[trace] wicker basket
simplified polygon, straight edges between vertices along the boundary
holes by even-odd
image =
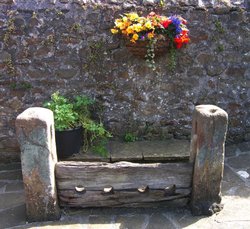
[[[145,58],[145,57],[147,53],[147,45],[150,43],[147,41],[138,41],[135,43],[130,42],[129,40],[125,40],[125,44],[128,49],[133,55],[143,58]],[[155,53],[155,57],[158,57],[163,55],[166,53],[167,53],[169,46],[169,41],[167,40],[158,40],[155,45],[154,51]]]

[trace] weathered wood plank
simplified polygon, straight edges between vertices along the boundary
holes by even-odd
[[[132,189],[136,189],[141,186],[149,186],[150,189],[163,189],[174,184],[179,188],[186,188],[191,186],[192,174],[192,165],[189,163],[164,163],[142,164],[127,162],[110,163],[92,162],[60,162],[56,164],[56,173],[57,185],[59,189],[75,189],[76,186],[83,186],[91,190],[100,190],[109,185],[111,185],[115,190]]]
[[[85,194],[80,194],[73,190],[59,190],[59,198],[61,206],[80,207],[113,207],[144,206],[151,203],[155,204],[164,201],[170,201],[189,197],[190,193],[190,189],[176,189],[176,194],[174,195],[166,196],[164,190],[153,190],[149,189],[146,193],[140,193],[136,190],[118,191],[115,190],[113,194],[109,195],[105,195],[100,191],[89,191],[87,190]]]

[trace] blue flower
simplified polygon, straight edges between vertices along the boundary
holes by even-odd
[[[181,22],[179,18],[175,16],[171,16],[170,18],[172,22],[172,23],[175,27],[176,31],[176,34],[180,34],[182,31],[181,26],[180,28]]]

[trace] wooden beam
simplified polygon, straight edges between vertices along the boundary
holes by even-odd
[[[109,195],[104,195],[101,190],[99,191],[87,190],[85,194],[80,194],[73,190],[59,190],[59,198],[61,206],[76,207],[136,207],[150,205],[154,205],[154,206],[158,203],[186,198],[190,196],[190,187],[185,189],[176,189],[174,194],[169,196],[165,194],[165,190],[153,190],[149,189],[147,192],[143,193],[138,192],[138,190],[120,190],[118,191],[114,190],[113,194]]]
[[[137,189],[142,186],[147,186],[151,189],[164,189],[168,186],[175,185],[179,188],[188,188],[191,186],[192,174],[192,165],[189,163],[164,163],[142,164],[127,162],[110,163],[94,162],[58,162],[55,169],[56,173],[57,186],[59,189],[74,190],[78,186],[83,186],[91,190],[103,190],[104,187],[111,186],[116,190],[120,190]]]

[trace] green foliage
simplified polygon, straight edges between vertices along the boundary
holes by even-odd
[[[138,140],[137,136],[136,136],[132,133],[126,133],[124,137],[124,141],[127,142],[134,142]]]
[[[217,51],[219,52],[223,52],[224,50],[224,46],[222,44],[218,44],[217,47]]]
[[[14,90],[20,89],[27,90],[32,88],[32,85],[28,82],[22,82],[16,83],[18,82],[14,82],[10,84],[10,87]]]
[[[156,39],[151,39],[153,40],[150,40],[148,45],[147,46],[147,53],[145,57],[146,58],[146,62],[147,66],[153,70],[154,71],[156,70],[155,59],[155,45],[157,41]]]
[[[12,34],[14,33],[16,28],[15,29],[14,20],[15,19],[11,18],[9,20],[8,19],[7,30],[5,34],[4,33],[4,37],[3,39],[5,44],[8,44],[10,39],[11,34]]]
[[[225,31],[220,21],[218,20],[215,21],[215,26],[217,31],[222,34],[226,32]]]
[[[5,66],[6,64],[7,74],[14,75],[16,74],[16,68],[14,66],[13,62],[11,58],[9,58],[4,61]]]
[[[75,23],[71,26],[70,31],[73,32],[78,32],[81,28],[81,24],[79,23]]]
[[[94,150],[93,151],[100,154],[101,156],[105,156],[108,154],[106,149],[106,152],[104,142],[109,138],[113,136],[106,130],[101,122],[97,122],[91,118],[91,114],[90,109],[94,104],[94,100],[91,99],[86,96],[76,96],[72,101],[60,95],[58,91],[57,93],[52,94],[50,102],[46,102],[43,106],[53,111],[54,115],[55,125],[56,130],[63,130],[75,128],[79,126],[82,126],[84,130],[83,133],[83,140],[84,144],[83,148],[85,152],[92,146]]]
[[[107,138],[102,138],[104,139],[100,139],[100,140],[95,142],[95,144],[93,144],[92,148],[91,148],[93,152],[98,154],[103,157],[108,157],[109,152],[108,151],[106,147],[108,140],[107,142]]]
[[[79,121],[79,117],[77,113],[74,109],[74,105],[66,98],[60,95],[59,96],[59,92],[55,92],[57,93],[53,93],[51,97],[51,101],[44,104],[44,108],[45,107],[53,111],[54,115],[55,127],[55,129],[60,131],[75,128],[80,125]]]
[[[160,0],[159,3],[160,6],[163,7],[164,7],[165,3],[164,4],[164,0]]]
[[[171,72],[175,72],[174,71],[176,67],[176,50],[173,46],[172,44],[169,49],[169,58],[168,67]]]
[[[223,52],[224,51],[224,47],[223,44],[220,43],[220,41],[225,35],[225,30],[222,24],[219,20],[218,20],[214,21],[214,22],[216,30],[214,34],[211,39],[213,39],[211,40],[217,43],[217,47],[216,47],[215,51],[219,52]]]
[[[94,41],[90,42],[88,47],[87,50],[87,58],[86,63],[83,64],[83,68],[87,70],[88,69],[92,66],[99,66],[103,59],[106,52],[105,45],[104,41],[102,40],[98,41]]]
[[[56,42],[55,35],[50,34],[50,35],[47,36],[45,40],[42,41],[42,45],[47,46],[51,46],[55,45]]]

